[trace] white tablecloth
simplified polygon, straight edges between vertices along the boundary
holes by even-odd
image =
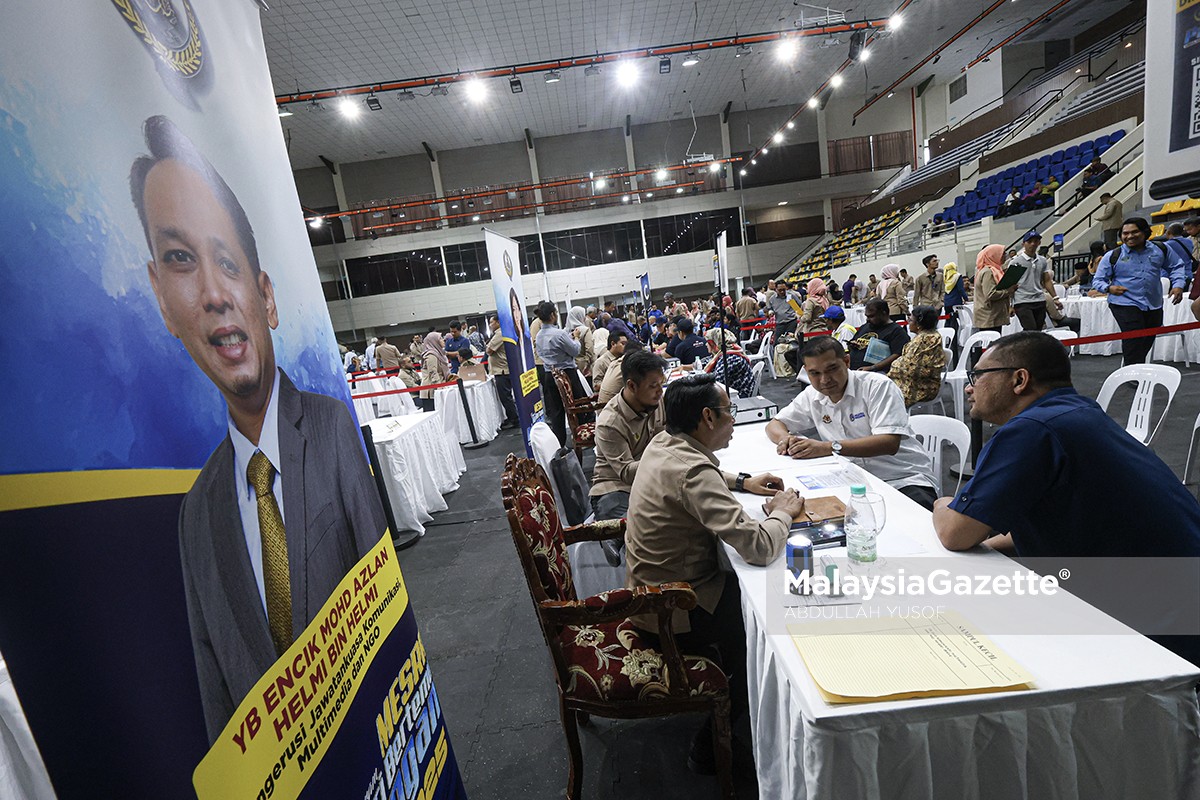
[[[486,381],[464,381],[477,436],[480,442],[490,441],[495,438],[505,418],[505,413],[499,399],[493,378],[489,376]],[[435,390],[435,409],[444,414],[448,430],[455,431],[460,443],[468,443],[472,441],[470,430],[463,408],[461,395],[457,385]]]
[[[373,420],[369,423],[388,489],[392,509],[398,529],[424,532],[424,524],[432,519],[433,512],[446,510],[448,506],[442,495],[458,489],[458,478],[466,469],[461,449],[457,441],[446,431],[439,412],[425,412],[406,416]]]
[[[1064,300],[1064,314],[1081,319],[1081,337],[1118,333],[1119,329],[1104,297],[1069,297]],[[1177,335],[1160,336],[1156,338],[1152,359],[1156,361],[1184,361],[1183,339],[1187,339],[1187,352],[1194,361],[1200,354],[1200,328]],[[1195,321],[1190,312],[1190,303],[1185,299],[1178,304],[1172,304],[1169,297],[1164,299],[1164,325],[1176,325]],[[1121,351],[1121,340],[1081,345],[1080,352],[1086,355],[1119,355]]]
[[[997,624],[1012,631],[1011,598],[989,598],[987,606],[963,613],[1035,678],[1036,690],[833,706],[822,699],[791,638],[779,629],[783,589],[766,583],[772,568],[749,567],[730,547],[726,549],[741,588],[748,643],[748,685],[760,797],[831,800],[874,798],[1192,798],[1200,784],[1200,713],[1195,696],[1200,670],[1066,593],[1036,599],[1040,618],[1117,632],[1105,634],[1043,635],[995,632]],[[955,574],[1012,574],[1016,563],[989,551],[948,553],[938,544],[929,513],[881,481],[868,477],[872,490],[884,495],[889,516],[878,543],[882,558],[913,555],[951,560]],[[731,447],[717,454],[725,471],[773,472],[798,489],[798,476],[834,459],[800,462],[776,456],[760,425],[737,427]],[[740,494],[750,515],[762,518],[762,499]],[[803,493],[849,495],[845,487]]]

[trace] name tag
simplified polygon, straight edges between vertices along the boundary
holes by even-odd
[[[859,419],[865,418],[866,415],[864,411],[856,414],[851,414],[849,418],[852,422]]]

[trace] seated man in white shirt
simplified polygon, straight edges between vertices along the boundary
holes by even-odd
[[[803,391],[766,426],[767,437],[777,445],[779,453],[802,459],[841,455],[883,480],[925,508],[932,510],[936,495],[931,460],[915,439],[900,390],[887,376],[879,373],[849,370],[849,357],[841,343],[830,336],[812,338],[802,349],[801,358],[812,387]],[[807,438],[814,433],[820,438]]]

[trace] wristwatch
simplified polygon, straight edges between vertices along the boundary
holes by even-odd
[[[744,486],[745,480],[749,479],[752,475],[743,472],[738,474],[735,483],[735,489],[738,491],[745,491]]]
[[[831,448],[834,455],[841,455],[842,446],[840,442],[836,440],[831,442]]]

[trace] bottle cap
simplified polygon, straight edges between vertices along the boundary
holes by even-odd
[[[865,485],[858,484],[860,485],[851,485],[850,492],[852,497],[857,496],[865,496],[866,492],[866,488]]]

